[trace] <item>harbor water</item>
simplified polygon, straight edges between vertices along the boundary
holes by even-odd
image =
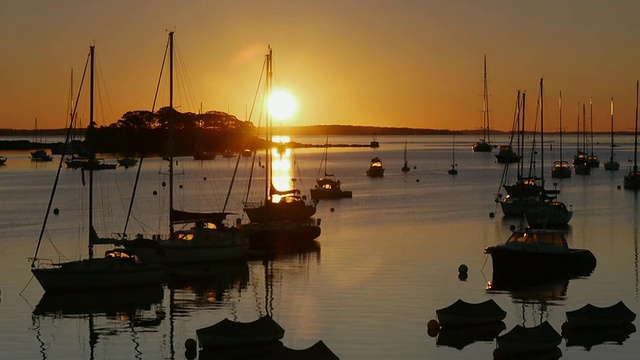
[[[328,149],[328,169],[354,197],[349,199],[319,201],[315,218],[321,219],[322,232],[316,247],[286,250],[271,258],[212,265],[212,276],[163,284],[161,288],[106,294],[49,298],[31,274],[29,259],[34,255],[60,158],[48,163],[31,162],[28,152],[5,151],[8,162],[0,168],[0,348],[1,359],[185,359],[185,340],[196,338],[196,330],[227,318],[247,323],[269,313],[285,330],[283,345],[302,350],[321,340],[341,359],[493,359],[496,339],[464,340],[464,334],[452,342],[427,334],[427,321],[437,318],[435,311],[460,299],[473,303],[493,299],[506,313],[504,334],[518,324],[529,328],[548,321],[559,334],[567,312],[588,304],[607,307],[621,300],[636,313],[640,312],[638,246],[640,235],[640,194],[621,188],[633,155],[633,135],[616,135],[615,157],[621,164],[619,171],[604,171],[603,163],[610,157],[609,134],[595,136],[594,149],[602,164],[588,176],[574,175],[566,180],[550,178],[551,163],[560,158],[558,136],[545,135],[545,164],[536,163],[537,169],[544,168],[547,187],[560,189],[559,199],[575,212],[566,232],[569,247],[590,249],[597,259],[597,267],[590,276],[516,290],[493,291],[487,288],[492,278],[492,263],[484,248],[506,241],[513,227],[525,226],[523,219],[505,219],[493,198],[498,193],[504,165],[496,163],[494,153],[472,153],[471,148],[476,136],[377,136],[381,147],[333,147]],[[193,211],[222,211],[230,212],[230,225],[238,218],[247,221],[242,212],[243,201],[259,201],[265,186],[256,183],[247,191],[252,157],[219,158],[209,161],[196,161],[188,157],[176,158],[175,208]],[[87,173],[63,168],[51,207],[60,213],[50,215],[38,256],[55,261],[87,257]],[[142,162],[137,192],[126,232],[130,235],[167,232],[168,179],[165,160],[150,157]],[[123,233],[138,166],[95,172],[94,224],[99,235]],[[290,140],[321,146],[294,150],[283,165],[280,181],[293,184],[308,196],[319,172],[326,137],[300,136]],[[633,332],[626,337],[577,346],[565,340],[559,345],[563,359],[635,359],[640,351],[639,333]],[[370,136],[337,136],[328,138],[331,144],[369,144]],[[385,172],[383,178],[369,178],[365,174],[372,157],[381,158]],[[564,139],[563,158],[570,162],[577,149],[572,135]],[[446,174],[453,160],[454,144],[458,175]],[[458,266],[468,266],[468,278],[458,279]],[[401,172],[406,141],[409,172]],[[490,139],[501,146],[509,141],[505,134]],[[263,166],[264,156],[254,162]]]

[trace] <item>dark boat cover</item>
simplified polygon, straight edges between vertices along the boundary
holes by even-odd
[[[567,320],[570,326],[574,327],[581,326],[607,326],[620,325],[633,322],[637,315],[632,311],[621,301],[619,302],[608,307],[600,307],[588,304],[579,309],[566,312]]]
[[[557,346],[561,343],[562,337],[547,321],[545,321],[537,326],[528,328],[518,325],[505,334],[497,337],[498,347],[508,348],[511,350],[518,350],[518,348],[527,349],[534,349],[545,350]]]
[[[208,346],[231,345],[249,345],[281,340],[284,335],[285,330],[269,316],[264,316],[252,322],[243,323],[225,319],[213,325],[195,330],[202,347]]]
[[[441,326],[454,325],[462,325],[460,324],[450,324],[447,320],[450,316],[454,316],[457,318],[469,318],[471,323],[478,323],[478,319],[486,318],[488,322],[495,322],[502,321],[506,316],[506,312],[492,299],[490,299],[480,303],[469,303],[459,299],[457,301],[447,307],[435,311],[437,315]]]

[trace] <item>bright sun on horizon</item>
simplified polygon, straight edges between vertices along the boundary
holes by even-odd
[[[271,95],[269,99],[269,114],[276,120],[287,120],[291,118],[295,112],[297,108],[297,104],[295,98],[288,92],[284,90],[275,90]]]

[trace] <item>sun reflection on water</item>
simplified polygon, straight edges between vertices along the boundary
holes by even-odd
[[[289,136],[273,136],[273,142],[279,145],[271,149],[272,163],[272,183],[276,190],[283,191],[295,188],[294,187],[293,164],[293,158],[291,149],[286,147],[286,144],[291,141]],[[279,202],[282,196],[273,194],[272,199],[273,202]]]

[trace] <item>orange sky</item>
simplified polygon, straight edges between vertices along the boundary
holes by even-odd
[[[90,45],[96,44],[99,91],[97,118],[99,126],[115,122],[125,111],[151,108],[168,30],[175,30],[181,83],[176,92],[180,111],[215,110],[228,111],[243,119],[253,99],[268,43],[274,48],[274,78],[276,86],[287,88],[298,100],[298,110],[291,121],[296,125],[341,124],[449,129],[478,129],[482,124],[482,57],[487,54],[492,129],[510,130],[517,88],[528,92],[528,119],[534,119],[539,78],[544,76],[546,98],[545,129],[557,130],[557,92],[563,90],[565,130],[575,131],[578,102],[586,103],[592,97],[595,131],[609,130],[609,98],[616,98],[616,129],[633,130],[635,115],[635,84],[640,75],[640,39],[636,35],[640,3],[631,1],[557,0],[522,1],[419,0],[391,1],[383,0],[325,1],[287,0],[242,1],[112,0],[25,0],[0,2],[0,29],[4,37],[0,44],[0,128],[33,129],[36,116],[40,129],[65,127],[71,72],[74,68],[76,89]]]

